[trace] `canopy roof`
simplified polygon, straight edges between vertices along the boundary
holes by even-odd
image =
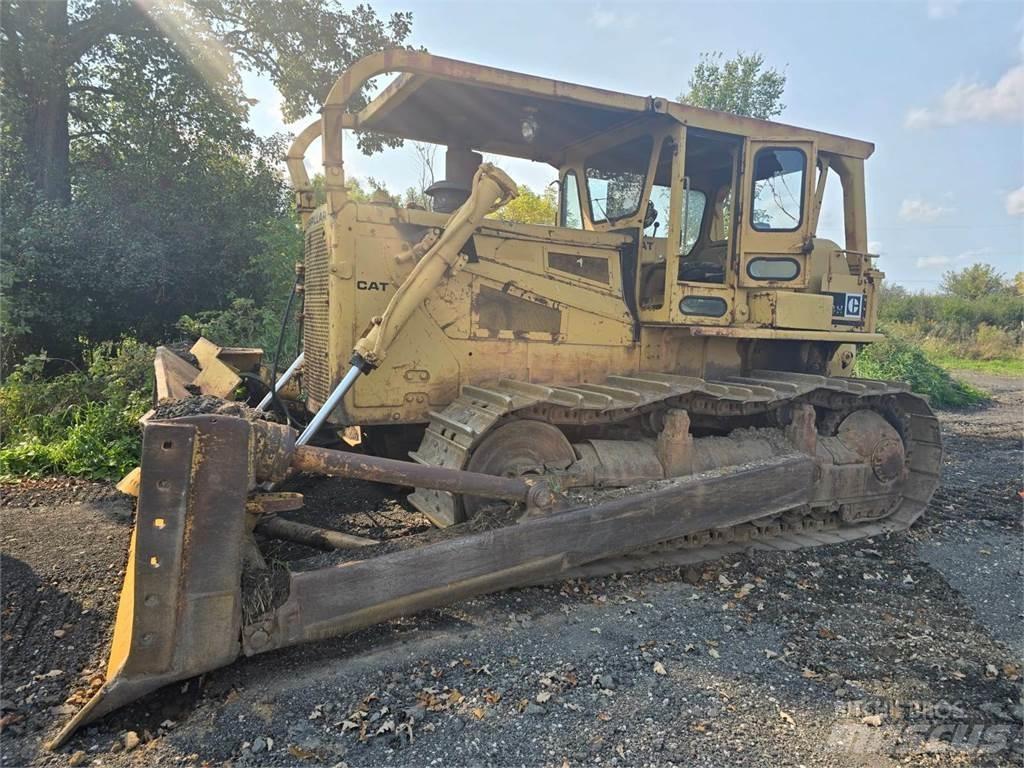
[[[395,71],[401,75],[358,112],[344,114],[344,128],[372,131],[408,139],[467,148],[559,164],[567,148],[633,120],[676,121],[694,127],[758,139],[788,141],[816,141],[821,150],[859,158],[869,157],[874,147],[870,143],[778,123],[742,117],[685,105],[668,99],[627,94],[452,60],[415,51],[395,50],[374,54],[357,62],[339,80],[325,104],[325,112],[357,91],[360,85],[378,74]],[[538,127],[532,143],[522,138],[522,122],[532,116]]]

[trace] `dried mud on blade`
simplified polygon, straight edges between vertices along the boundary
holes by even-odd
[[[463,535],[333,567],[289,574],[286,600],[243,623],[242,559],[248,540],[246,498],[259,483],[282,480],[290,468],[395,483],[410,472],[429,485],[503,498],[550,498],[546,485],[468,472],[294,445],[296,433],[287,427],[228,416],[206,415],[148,423],[145,427],[141,484],[136,524],[112,642],[106,683],[49,745],[59,746],[80,726],[166,685],[228,664],[243,653],[249,655],[336,635],[482,593],[559,577],[584,564],[718,526],[734,525],[807,503],[814,485],[814,459],[796,452],[763,462],[714,473],[678,478],[595,505],[531,515],[505,527]]]

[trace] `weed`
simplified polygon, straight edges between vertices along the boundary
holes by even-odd
[[[885,340],[871,345],[858,355],[855,367],[855,374],[860,377],[908,383],[915,392],[929,396],[933,405],[940,407],[962,407],[981,403],[987,401],[987,395],[979,390],[955,379],[945,370],[931,360],[919,346],[897,336],[891,336]]]
[[[3,427],[0,436],[0,476],[36,476],[53,473],[81,476],[95,479],[120,477],[138,462],[141,435],[137,421],[151,404],[152,380],[151,367],[152,349],[132,339],[116,343],[104,343],[86,350],[84,369],[79,369],[65,361],[59,361],[72,370],[46,378],[43,371],[56,362],[44,354],[30,356],[0,385],[0,410],[3,414]]]

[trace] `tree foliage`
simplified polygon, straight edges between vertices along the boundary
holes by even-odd
[[[886,334],[899,337],[939,360],[1020,360],[1024,314],[1024,297],[1016,291],[1015,286],[988,265],[976,264],[963,269],[945,274],[940,293],[913,293],[900,286],[884,286],[880,296],[879,319]]]
[[[935,333],[950,337],[963,338],[983,324],[1006,329],[1019,329],[1024,321],[1024,300],[1008,292],[991,293],[976,299],[971,299],[949,294],[912,293],[904,291],[889,291],[880,300],[880,318],[885,322],[916,323],[929,333]]]
[[[772,67],[765,67],[764,56],[759,53],[747,54],[740,52],[733,58],[724,60],[722,52],[706,52],[701,54],[700,59],[689,81],[689,91],[678,98],[681,102],[695,106],[756,118],[767,119],[781,114],[785,107],[782,98],[786,83],[786,74]]]
[[[518,196],[493,214],[494,218],[502,221],[546,225],[554,225],[557,217],[557,195],[553,187],[546,187],[540,194],[534,191],[524,184],[519,184],[518,189]]]
[[[411,13],[396,13],[383,20],[369,6],[360,5],[348,12],[329,0],[280,0],[270,3],[247,0],[81,0],[71,3],[66,0],[8,0],[0,12],[0,65],[3,77],[2,108],[24,147],[25,171],[48,201],[70,199],[72,170],[71,145],[75,139],[112,139],[109,128],[126,110],[150,126],[167,119],[185,136],[194,136],[199,128],[223,139],[226,132],[239,139],[250,102],[242,90],[240,71],[247,70],[267,75],[284,96],[283,115],[290,121],[310,113],[320,104],[339,73],[362,56],[381,49],[402,45],[411,31]],[[365,134],[361,139],[367,150],[381,146],[380,138]]]
[[[991,265],[981,263],[977,263],[958,271],[948,271],[943,274],[940,284],[940,289],[942,293],[955,297],[971,301],[998,294],[1010,294],[1015,292],[1013,285]]]
[[[287,208],[283,184],[273,164],[278,152],[274,144],[253,143],[255,155],[245,156],[195,149],[182,157],[163,144],[144,156],[103,151],[102,162],[82,164],[76,176],[76,197],[66,204],[17,199],[5,185],[3,241],[4,270],[9,282],[2,310],[3,330],[8,354],[44,348],[61,357],[73,357],[82,339],[105,340],[128,334],[155,341],[170,332],[181,314],[221,306],[237,294],[263,302],[290,285],[290,266],[300,252],[299,236]]]
[[[367,5],[344,11],[332,0],[282,0],[272,3],[232,0],[50,0],[46,3],[11,0],[0,5],[0,149],[3,155],[2,302],[2,366],[40,347],[65,358],[76,354],[83,338],[96,341],[132,334],[153,342],[173,333],[178,317],[237,306],[237,298],[274,313],[288,292],[301,245],[278,164],[284,139],[260,140],[246,124],[251,103],[243,91],[240,73],[246,69],[268,76],[283,94],[286,120],[308,114],[323,98],[339,73],[361,55],[402,44],[410,32],[411,15],[400,12],[382,20]],[[374,150],[384,143],[379,137],[361,135],[364,150]]]

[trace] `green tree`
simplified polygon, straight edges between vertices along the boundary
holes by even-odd
[[[1003,293],[1009,293],[1011,289],[1003,274],[998,272],[991,265],[978,263],[957,271],[948,271],[943,274],[940,285],[941,293],[967,300],[976,300],[986,296]]]
[[[540,195],[521,183],[518,187],[518,196],[493,214],[492,217],[502,221],[546,225],[554,225],[557,217],[557,194],[553,188],[547,186]]]
[[[767,119],[781,114],[786,106],[781,102],[786,83],[786,74],[774,68],[766,68],[763,55],[759,53],[747,54],[739,51],[733,59],[723,59],[722,52],[706,52],[701,54],[700,59],[689,81],[689,91],[678,98],[681,102],[695,106],[756,118]]]
[[[22,205],[20,216],[10,215],[21,201],[12,199],[18,188],[4,190],[3,271],[8,282],[3,304],[5,346],[9,358],[42,348],[60,357],[75,357],[82,338],[100,341],[131,334],[152,341],[160,340],[183,314],[221,307],[238,294],[262,304],[289,290],[292,265],[301,251],[299,236],[289,212],[286,191],[276,167],[280,142],[256,142],[251,156],[226,151],[200,143],[185,155],[162,144],[143,155],[100,147],[76,172],[76,194],[73,202]]]
[[[123,111],[171,120],[185,128],[213,129],[216,135],[240,131],[250,105],[241,87],[240,68],[268,75],[284,96],[284,116],[291,121],[307,114],[320,104],[338,73],[365,54],[403,44],[411,29],[411,13],[396,13],[383,20],[366,4],[347,12],[328,0],[280,0],[271,3],[246,0],[81,0],[70,5],[68,0],[5,0],[0,6],[0,109],[4,116],[4,134],[18,137],[22,170],[47,201],[68,201],[72,193],[72,146],[76,140],[103,138]],[[360,138],[364,149],[378,148],[383,140],[366,134]]]
[[[382,20],[366,5],[344,12],[331,0],[284,0],[274,3],[228,0],[51,0],[44,2],[5,0],[0,6],[0,151],[3,162],[0,290],[0,369],[22,354],[45,347],[52,355],[75,356],[83,339],[102,341],[129,333],[154,342],[172,332],[180,315],[233,308],[243,298],[262,316],[272,314],[287,295],[301,244],[278,163],[284,148],[283,138],[260,140],[246,125],[251,102],[244,97],[239,72],[246,69],[268,75],[283,93],[285,118],[293,119],[311,111],[346,65],[372,51],[401,44],[409,33],[410,15],[402,12]],[[383,139],[365,134],[360,139],[366,152],[381,147]]]

